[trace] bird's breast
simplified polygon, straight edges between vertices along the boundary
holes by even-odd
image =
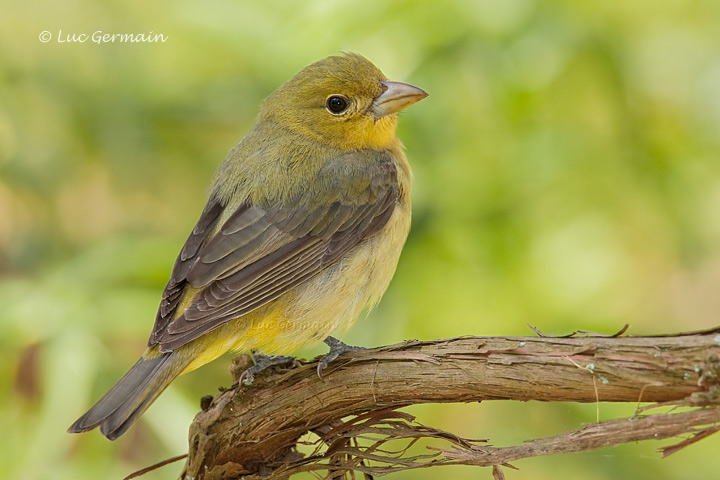
[[[398,204],[386,225],[374,235],[365,239],[332,266],[264,307],[248,315],[252,318],[250,329],[244,330],[232,348],[243,351],[259,349],[266,353],[289,354],[301,347],[310,347],[320,342],[336,331],[348,330],[360,316],[374,306],[380,299],[389,285],[397,266],[401,251],[410,227],[410,214],[409,205]]]

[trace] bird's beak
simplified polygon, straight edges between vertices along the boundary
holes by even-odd
[[[372,109],[377,119],[390,114],[395,113],[417,102],[428,96],[428,93],[417,87],[404,83],[384,80],[380,82],[386,90],[372,102]]]

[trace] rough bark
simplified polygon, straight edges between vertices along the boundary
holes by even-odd
[[[315,362],[263,372],[253,384],[222,392],[196,416],[190,430],[190,451],[183,475],[184,479],[284,478],[302,471],[314,471],[328,478],[352,477],[357,472],[379,475],[402,469],[432,467],[445,464],[464,464],[494,466],[493,476],[503,478],[499,466],[524,457],[585,450],[645,439],[662,439],[690,433],[695,436],[665,451],[667,455],[720,429],[720,379],[720,336],[714,331],[672,336],[638,337],[587,336],[568,338],[534,337],[472,337],[420,342],[415,341],[342,355],[318,378]],[[539,439],[514,447],[495,448],[482,441],[462,439],[450,433],[417,424],[414,418],[396,409],[416,403],[478,402],[488,400],[521,400],[595,402],[650,402],[693,407],[689,412],[648,414],[647,407],[638,410],[636,417],[594,424],[554,437]],[[318,439],[313,453],[302,455],[296,449],[298,439],[313,431]],[[430,438],[445,442],[448,448],[409,449],[420,439]],[[246,356],[235,359],[234,377],[248,366]],[[388,442],[406,443],[400,452],[388,452]]]

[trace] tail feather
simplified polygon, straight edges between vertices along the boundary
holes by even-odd
[[[177,352],[169,352],[156,357],[141,358],[122,378],[116,385],[67,430],[71,433],[78,433],[90,430],[99,426],[102,433],[110,440],[114,440],[123,434],[164,390],[184,369],[191,362],[192,358],[180,357]]]

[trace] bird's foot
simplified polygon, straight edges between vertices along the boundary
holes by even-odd
[[[333,361],[343,354],[348,352],[364,350],[366,349],[364,347],[352,346],[348,345],[329,335],[323,342],[330,347],[330,351],[318,362],[317,371],[318,376],[322,379],[322,371]]]
[[[290,368],[297,366],[298,364],[297,360],[291,356],[275,356],[265,355],[253,352],[253,356],[255,364],[244,371],[238,379],[238,383],[249,387],[253,383],[255,375],[270,367],[277,366],[283,366]]]

